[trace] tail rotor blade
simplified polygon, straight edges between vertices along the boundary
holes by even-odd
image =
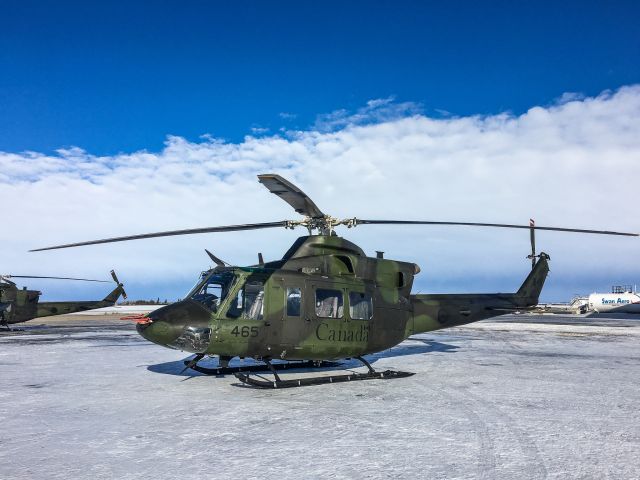
[[[535,221],[532,219],[530,219],[530,236],[531,248],[531,252],[532,270],[535,266],[536,261],[535,234]]]

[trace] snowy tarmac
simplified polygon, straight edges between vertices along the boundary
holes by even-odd
[[[550,316],[538,317],[510,317],[417,336],[392,349],[367,358],[379,369],[398,369],[417,373],[412,377],[268,391],[246,388],[233,377],[210,377],[181,371],[185,354],[150,344],[136,334],[132,325],[109,317],[58,317],[19,325],[21,332],[0,333],[0,478],[230,479],[543,479],[640,479],[640,387],[640,320]],[[356,362],[344,362],[342,367],[363,370]]]

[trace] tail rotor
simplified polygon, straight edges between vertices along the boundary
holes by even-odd
[[[532,263],[532,270],[535,266],[536,262],[536,258],[535,237],[535,223],[534,219],[530,219],[529,222],[530,232],[531,254],[526,258],[530,258]]]
[[[114,270],[111,270],[110,273],[112,278],[121,290],[122,296],[125,300],[127,299],[127,295],[124,289],[123,283],[120,282]]]

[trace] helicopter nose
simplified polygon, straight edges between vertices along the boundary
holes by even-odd
[[[139,334],[146,339],[156,344],[193,353],[204,353],[209,345],[211,337],[211,329],[210,325],[211,313],[194,300],[184,300],[160,308],[148,314],[143,322],[138,322],[136,328]]]

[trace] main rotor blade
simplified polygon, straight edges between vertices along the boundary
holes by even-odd
[[[61,245],[30,250],[32,252],[75,247],[82,246],[117,242],[150,238],[206,233],[236,231],[250,230],[280,227],[287,227],[288,221],[279,221],[277,222],[272,222],[248,224],[199,228],[161,232],[134,235],[82,242]]]
[[[278,196],[294,208],[297,213],[313,218],[323,218],[325,215],[305,193],[293,184],[279,175],[273,174],[263,174],[258,176],[259,182],[263,184],[272,193]]]
[[[226,262],[225,262],[213,254],[207,249],[205,249],[205,251],[209,257],[216,265],[220,267],[224,267],[226,265],[231,265]]]
[[[622,232],[603,230],[579,229],[572,228],[533,226],[525,225],[505,224],[466,222],[425,221],[382,220],[366,220],[356,219],[356,225],[366,224],[377,225],[387,224],[392,225],[432,225],[469,226],[492,227],[503,228],[526,229],[554,231],[597,234],[639,237],[640,234],[636,233]]]
[[[87,279],[82,278],[62,277],[40,276],[34,276],[12,275],[4,275],[1,277],[8,278],[21,278],[44,279],[49,279],[68,280],[81,281],[94,282],[109,283],[111,282],[103,280]]]

